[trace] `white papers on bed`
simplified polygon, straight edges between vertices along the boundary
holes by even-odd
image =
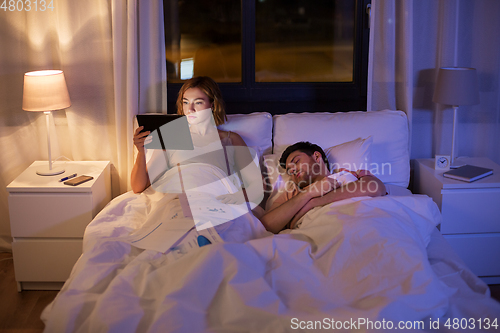
[[[170,194],[164,194],[163,197],[152,205],[145,222],[141,227],[129,235],[120,239],[134,246],[142,249],[153,250],[164,253],[189,231],[193,228],[193,220],[184,216],[180,202],[177,194],[172,193]]]
[[[246,202],[234,205],[221,203],[215,196],[239,192],[233,182],[232,177],[228,177],[217,167],[202,163],[193,163],[193,164],[181,166],[182,178],[186,191],[183,195],[181,182],[177,168],[172,168],[161,177],[155,189],[165,193],[163,198],[159,200],[152,206],[142,227],[123,240],[139,248],[158,251],[164,253],[170,249],[178,240],[185,236],[187,232],[196,227],[198,231],[216,226],[233,220],[248,213],[248,207]],[[183,211],[187,204],[191,213],[187,215]],[[184,202],[180,203],[183,198]]]
[[[247,204],[243,199],[241,204],[226,204],[222,203],[211,194],[200,192],[194,192],[188,191],[186,195],[188,200],[191,212],[196,228],[200,230],[213,227],[233,220],[248,213],[249,211]],[[233,195],[238,195],[237,192]]]
[[[180,193],[184,190],[195,226],[199,230],[206,228],[213,227],[233,220],[247,213],[257,205],[253,202],[247,203],[244,198],[242,192],[238,190],[241,183],[236,173],[228,176],[218,167],[204,163],[193,163],[168,170],[153,186],[156,191],[166,193]],[[217,196],[225,195],[230,194],[235,196],[237,204],[226,204],[217,199]]]
[[[175,199],[171,199],[172,195],[166,195],[163,201],[164,205],[157,205],[153,212],[149,214],[146,222],[144,226],[129,236],[121,239],[138,248],[149,250],[153,250],[164,253],[173,252],[176,259],[198,246],[197,237],[201,235],[205,237],[212,243],[218,243],[223,242],[215,229],[207,226],[202,230],[196,230],[192,219],[183,216],[179,200]],[[170,201],[164,202],[170,199]]]

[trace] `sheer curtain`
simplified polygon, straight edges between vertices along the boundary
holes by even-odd
[[[120,191],[130,190],[130,174],[134,161],[134,148],[131,138],[135,125],[134,119],[135,115],[149,112],[159,112],[166,113],[166,69],[165,44],[163,22],[163,2],[159,0],[112,0],[112,30],[113,50],[115,121],[115,130],[117,142],[122,143],[117,152],[116,166],[120,172]]]
[[[407,114],[410,124],[410,132],[412,118],[413,96],[412,90],[413,86],[413,0],[372,0],[370,35],[370,43],[368,75],[367,110],[381,110],[385,109],[402,110]]]
[[[416,89],[420,90],[419,99],[420,103],[414,107],[414,128],[426,130],[432,141],[429,146],[415,147],[414,157],[431,157],[435,154],[451,154],[453,111],[450,105],[435,104],[430,102],[438,67],[472,67],[477,69],[479,81],[480,102],[478,105],[460,106],[457,119],[457,133],[456,150],[459,156],[487,157],[500,165],[500,151],[498,144],[500,137],[500,23],[497,16],[500,11],[500,2],[496,0],[469,1],[465,0],[450,1],[446,0],[434,1],[426,0],[422,2],[415,2],[415,19],[428,21],[428,28],[414,35],[415,45],[430,45],[434,53],[429,55],[420,48],[420,54],[415,54],[414,66],[418,74]],[[432,124],[432,130],[428,129],[428,123]]]
[[[472,67],[478,70],[480,90],[480,105],[461,106],[458,113],[457,146],[459,156],[485,156],[500,164],[500,150],[497,145],[500,140],[500,42],[500,20],[496,17],[500,10],[500,0],[469,1],[465,0],[372,0],[372,11],[368,82],[367,110],[396,109],[404,110],[408,114],[411,137],[411,158],[430,158],[437,154],[451,154],[451,146],[453,114],[451,106],[434,104],[432,100],[437,72],[440,67]]]
[[[53,0],[54,9],[43,12],[1,11],[0,28],[0,101],[0,180],[0,250],[10,250],[10,227],[6,186],[35,160],[47,160],[46,129],[43,114],[22,111],[23,76],[25,72],[44,69],[60,69],[64,71],[72,104],[68,109],[54,112],[51,121],[52,156],[76,160],[108,160],[112,162],[112,174],[113,192],[115,196],[129,190],[129,180],[134,154],[132,139],[135,114],[149,112],[166,112],[165,84],[166,79],[162,0],[119,0],[105,1],[95,0],[77,1]]]

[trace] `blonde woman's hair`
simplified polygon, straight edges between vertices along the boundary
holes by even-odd
[[[214,80],[209,77],[205,76],[198,76],[187,80],[181,88],[179,92],[176,104],[177,106],[177,114],[184,115],[183,108],[183,98],[185,91],[191,88],[198,88],[204,92],[207,96],[211,104],[213,103],[212,112],[215,121],[216,127],[226,122],[227,118],[225,111],[225,107],[221,92],[217,84]]]

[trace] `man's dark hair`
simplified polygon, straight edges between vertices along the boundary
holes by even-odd
[[[290,154],[296,151],[299,151],[311,156],[313,155],[315,151],[320,151],[323,160],[329,171],[330,171],[328,160],[325,153],[321,147],[315,144],[305,141],[301,141],[287,147],[281,156],[279,162],[282,168],[286,170],[286,161]]]

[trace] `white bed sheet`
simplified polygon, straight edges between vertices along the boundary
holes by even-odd
[[[469,318],[500,317],[500,306],[489,297],[487,287],[464,266],[434,230],[440,216],[435,205],[429,197],[418,195],[351,199],[329,206],[316,209],[305,215],[302,227],[273,236],[266,232],[258,220],[250,214],[220,226],[220,234],[226,243],[206,246],[191,252],[177,260],[151,250],[141,250],[117,239],[140,227],[153,205],[165,196],[151,190],[139,195],[127,193],[112,201],[87,228],[84,241],[84,252],[58,296],[45,310],[42,316],[48,332],[293,332],[293,322],[331,319],[347,321],[358,318],[399,321],[439,319],[462,317]],[[365,327],[358,327],[358,332],[371,331]],[[432,239],[427,249],[424,245]]]

